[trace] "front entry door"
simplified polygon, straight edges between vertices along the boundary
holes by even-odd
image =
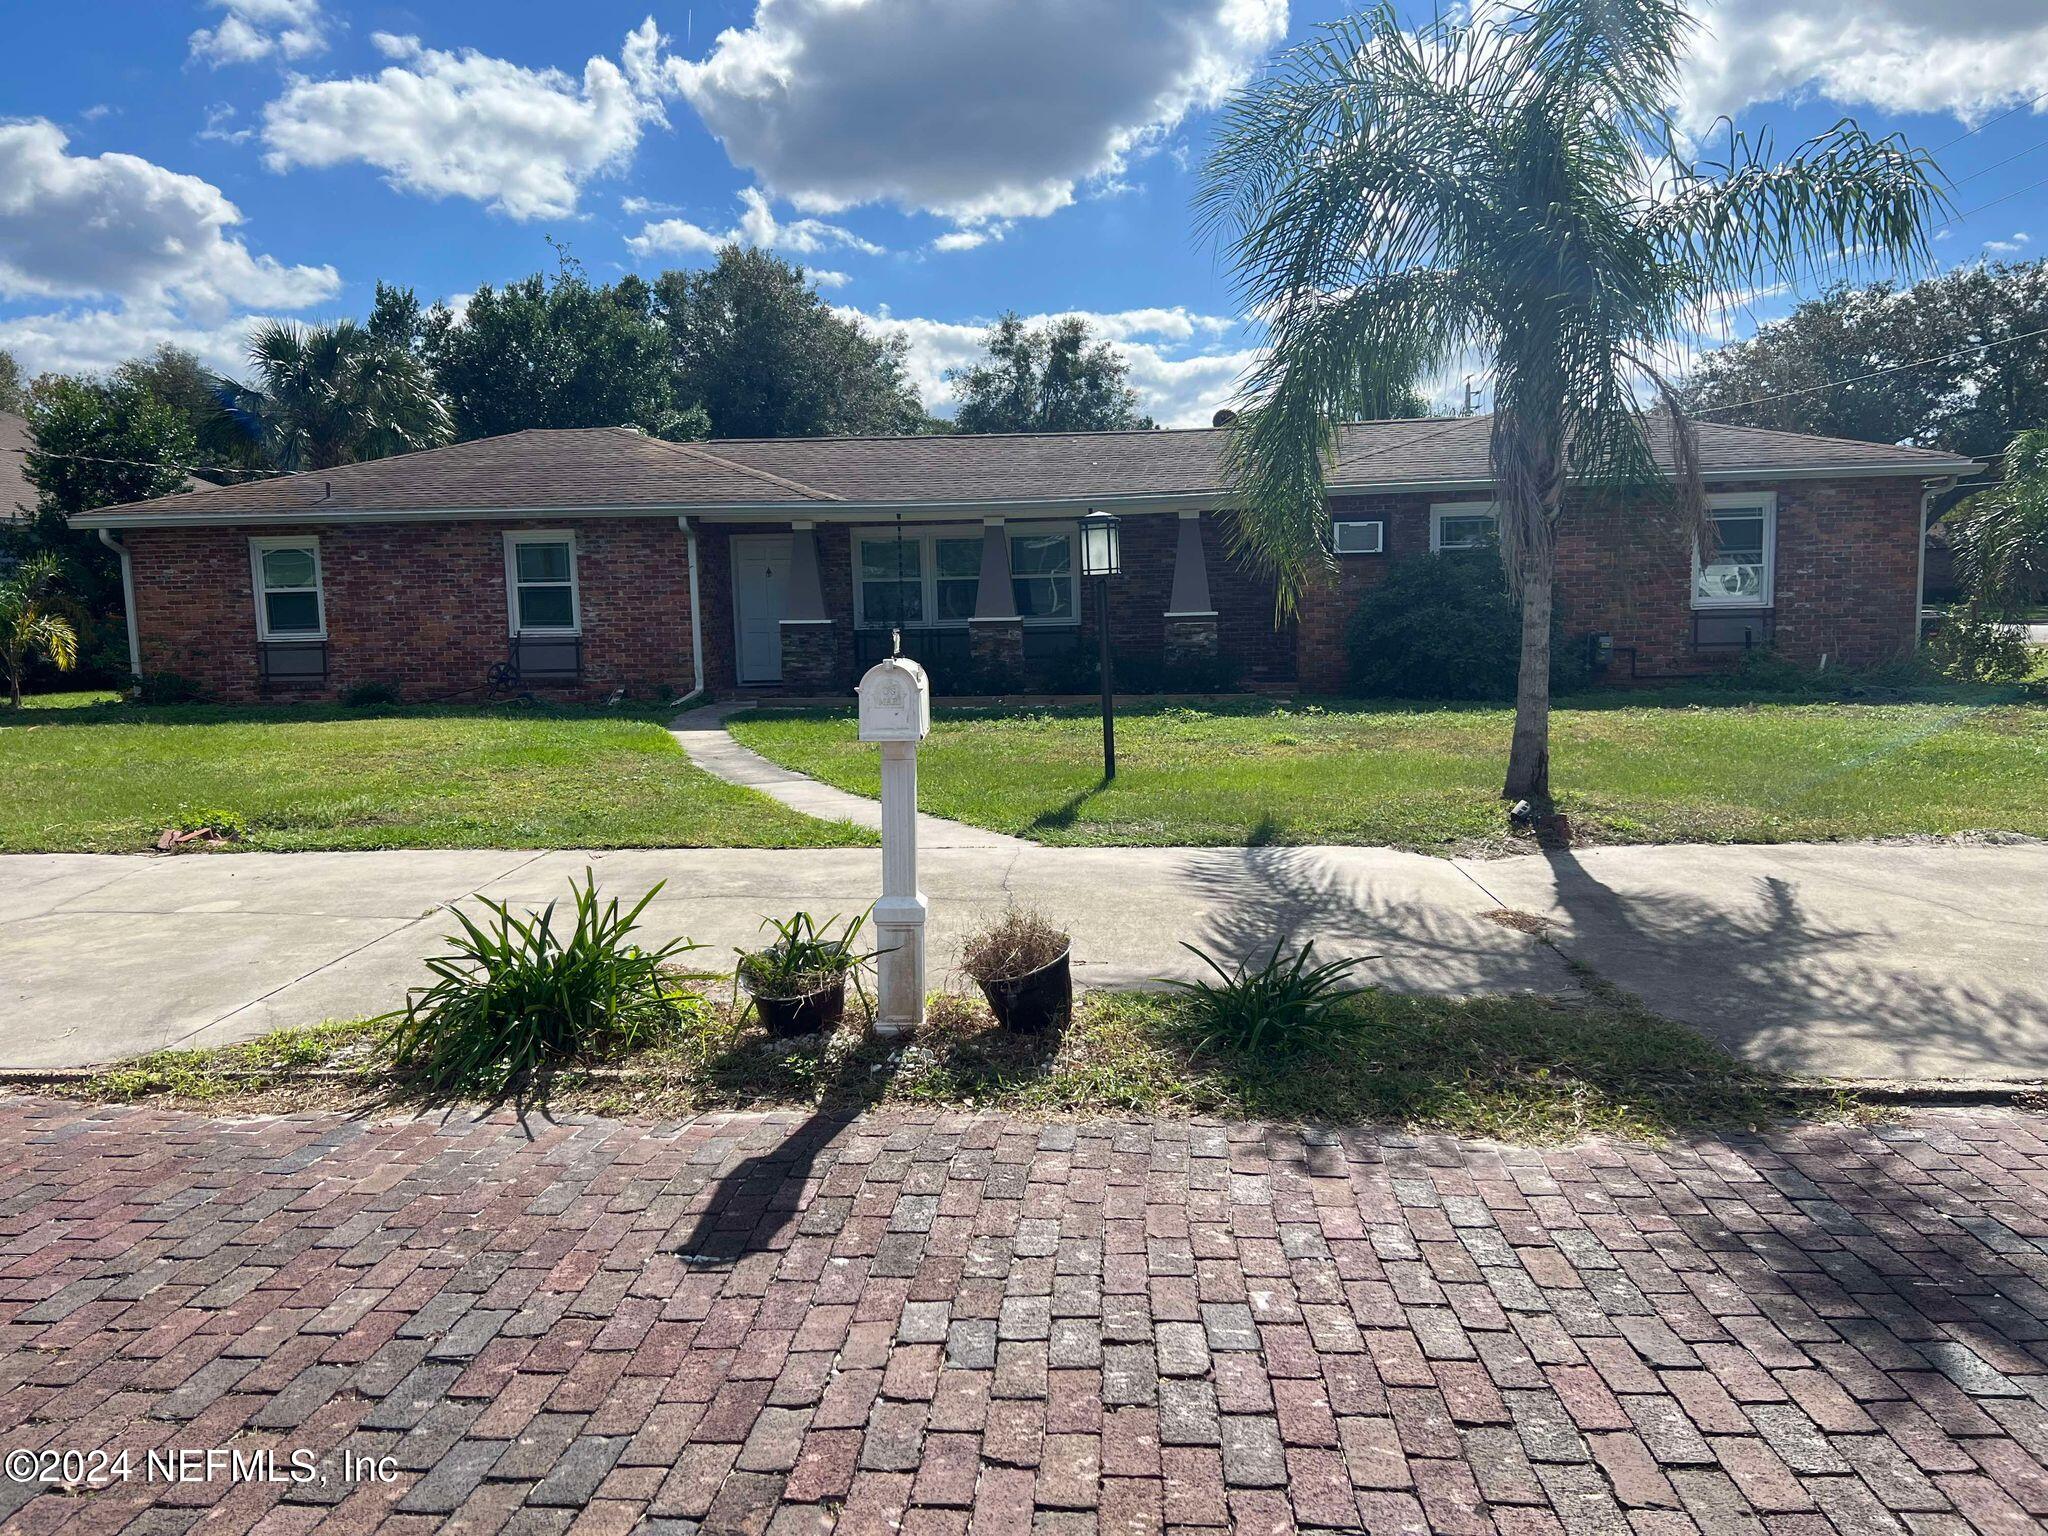
[[[777,683],[782,679],[781,621],[787,611],[787,585],[792,541],[789,535],[735,535],[731,540],[736,631],[736,678],[741,685]]]

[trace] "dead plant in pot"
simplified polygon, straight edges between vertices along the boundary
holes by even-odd
[[[1011,908],[989,927],[967,939],[960,968],[978,984],[1000,1024],[1018,1033],[1033,1033],[1064,1026],[1072,1011],[1071,950],[1070,935],[1036,911]]]

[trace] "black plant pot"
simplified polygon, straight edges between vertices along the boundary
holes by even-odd
[[[844,1015],[846,978],[841,976],[831,984],[817,991],[793,997],[773,998],[755,994],[753,1001],[765,1028],[773,1038],[793,1038],[837,1027]]]
[[[1071,948],[1046,965],[1018,977],[977,982],[1000,1025],[1014,1033],[1034,1033],[1065,1026],[1072,1011]]]

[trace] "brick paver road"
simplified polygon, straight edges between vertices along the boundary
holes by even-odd
[[[1657,1149],[1601,1144],[1541,1152],[1440,1139],[1159,1123],[1072,1127],[965,1115],[796,1130],[794,1117],[718,1117],[683,1125],[229,1120],[15,1100],[0,1103],[0,1450],[132,1450],[129,1480],[91,1493],[0,1482],[0,1524],[19,1530],[673,1530],[946,1533],[1338,1529],[1452,1532],[2021,1532],[2048,1511],[2048,1118],[1929,1115],[1875,1133],[1831,1127]],[[318,1459],[326,1481],[169,1480],[167,1451],[220,1448]],[[389,1479],[342,1476],[342,1454],[385,1468]]]

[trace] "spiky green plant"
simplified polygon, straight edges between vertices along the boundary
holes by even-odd
[[[71,670],[77,663],[79,647],[77,629],[61,611],[62,562],[53,554],[41,554],[22,561],[12,572],[0,578],[0,666],[5,668],[12,707],[21,708],[23,684],[29,666],[36,657],[44,658],[59,672]]]
[[[1282,957],[1287,943],[1282,937],[1262,965],[1245,958],[1228,967],[1197,945],[1183,941],[1183,946],[1215,972],[1219,980],[1171,981],[1164,983],[1182,994],[1182,1019],[1194,1050],[1205,1052],[1223,1050],[1244,1054],[1293,1055],[1314,1042],[1335,1020],[1339,1007],[1359,989],[1344,984],[1353,970],[1365,963],[1365,957],[1312,965],[1314,941],[1307,942],[1289,958]]]
[[[764,918],[762,926],[775,932],[775,940],[757,950],[740,950],[735,976],[752,997],[776,999],[803,997],[833,984],[876,956],[874,952],[860,952],[856,944],[870,913],[820,923],[804,910],[786,919]]]
[[[1337,424],[1453,362],[1494,373],[1490,452],[1503,562],[1523,614],[1517,712],[1504,793],[1514,799],[1549,793],[1549,654],[1556,529],[1570,485],[1610,494],[1649,493],[1677,507],[1705,538],[1691,438],[1676,411],[1659,424],[1645,398],[1674,404],[1658,370],[1708,310],[1762,283],[1923,257],[1928,216],[1944,203],[1931,160],[1896,137],[1874,138],[1846,119],[1778,160],[1770,142],[1717,125],[1702,156],[1685,151],[1672,106],[1695,24],[1681,0],[1529,0],[1464,9],[1412,30],[1384,3],[1292,50],[1227,107],[1197,205],[1270,337],[1229,444],[1229,467],[1246,503],[1238,528],[1250,553],[1279,576],[1284,607],[1327,562],[1325,479]]]
[[[701,947],[683,938],[649,951],[631,940],[643,912],[662,887],[658,883],[623,913],[616,898],[602,902],[588,870],[582,886],[572,885],[575,924],[565,940],[552,930],[557,904],[516,917],[506,904],[483,900],[492,920],[480,924],[458,908],[449,908],[462,930],[447,937],[453,951],[426,962],[438,980],[408,997],[406,1008],[372,1021],[389,1027],[384,1047],[396,1074],[432,1094],[506,1094],[526,1088],[547,1070],[586,1050],[631,1048],[680,1018],[682,991],[662,968],[675,957]]]
[[[1973,606],[1989,618],[2001,619],[2022,614],[2048,599],[2048,426],[2019,433],[2001,456],[1999,482],[1967,498],[1948,516],[1959,571],[1971,594]]]

